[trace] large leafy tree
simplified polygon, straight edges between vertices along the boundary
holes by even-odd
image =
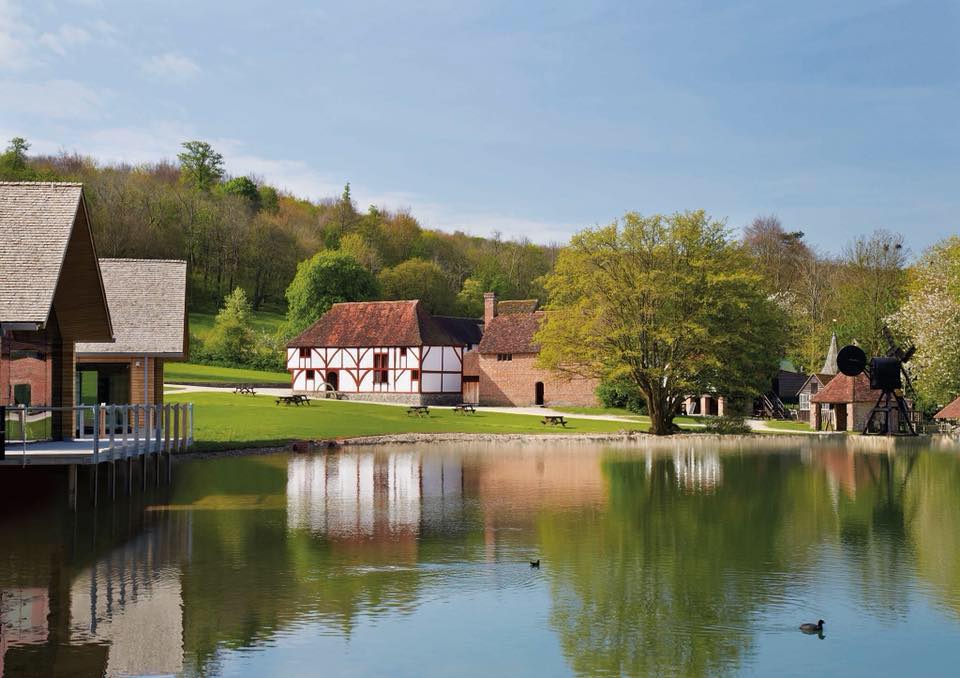
[[[177,155],[180,164],[181,176],[185,183],[202,191],[208,191],[224,177],[224,163],[222,155],[214,150],[209,143],[197,140],[182,143],[184,150]]]
[[[378,292],[377,282],[373,275],[352,257],[339,251],[322,250],[311,258],[298,264],[296,274],[286,291],[286,298],[288,303],[286,333],[292,336],[302,331],[322,316],[334,303],[374,299]]]
[[[909,365],[921,403],[933,407],[944,405],[960,393],[960,238],[953,237],[932,246],[912,269],[908,295],[901,309],[890,318],[893,328],[916,344],[917,350]]]
[[[389,299],[419,299],[430,313],[451,313],[455,302],[455,295],[448,277],[436,263],[418,259],[410,259],[396,266],[382,271],[378,278],[384,296]]]
[[[544,279],[551,301],[537,340],[541,346],[540,361],[543,366],[568,373],[624,379],[636,385],[648,406],[652,432],[664,435],[673,431],[673,419],[686,396],[711,390],[735,399],[765,391],[783,353],[786,331],[784,314],[765,294],[764,284],[744,246],[731,240],[724,224],[712,220],[702,211],[645,217],[635,212],[606,227],[586,230],[574,236],[569,247],[560,253],[555,270]]]

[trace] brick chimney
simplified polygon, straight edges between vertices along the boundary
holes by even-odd
[[[484,314],[483,318],[485,326],[488,326],[492,320],[496,315],[496,294],[493,292],[486,292],[484,295]]]

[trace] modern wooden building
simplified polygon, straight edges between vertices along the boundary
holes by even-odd
[[[79,404],[155,404],[163,402],[163,378],[165,362],[185,360],[188,356],[187,294],[187,272],[184,260],[100,259],[99,263],[115,335],[114,342],[82,342],[77,344],[77,391]]]
[[[0,182],[0,404],[46,405],[56,407],[72,407],[75,403],[76,366],[75,343],[84,341],[111,342],[114,333],[81,185],[73,183]],[[72,438],[74,430],[72,415],[64,411],[53,411],[50,435],[60,438]]]
[[[513,300],[497,301],[495,293],[485,293],[484,298],[484,328],[475,359],[468,359],[468,369],[464,379],[477,380],[477,400],[483,405],[516,406],[544,405],[593,406],[597,404],[596,390],[599,381],[591,378],[572,377],[539,367],[535,364],[540,350],[534,339],[545,314],[539,310],[537,300]],[[465,396],[471,395],[465,388]]]
[[[352,399],[378,400],[417,404],[457,403],[461,401],[464,356],[479,339],[478,321],[471,319],[433,317],[418,300],[337,303],[313,325],[287,345],[287,367],[291,374],[292,389],[295,393],[312,394],[332,390]]]

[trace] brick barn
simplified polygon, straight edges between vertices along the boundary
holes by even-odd
[[[337,303],[313,325],[289,343],[287,349],[287,367],[290,372],[293,392],[309,395],[331,390],[353,399],[388,401],[412,404],[456,404],[462,401],[463,367],[464,355],[480,341],[479,321],[472,319],[431,316],[418,300]]]
[[[540,350],[534,339],[545,314],[539,310],[537,300],[517,300],[497,301],[495,294],[487,292],[484,296],[484,331],[475,356],[469,356],[464,380],[474,380],[478,385],[476,393],[480,405],[503,406],[561,406],[596,406],[598,401],[595,392],[600,381],[594,379],[568,376],[537,367],[536,362]],[[469,388],[464,388],[465,399],[472,394]]]

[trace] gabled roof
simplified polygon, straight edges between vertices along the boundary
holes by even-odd
[[[482,320],[473,318],[466,318],[447,316],[439,316],[433,315],[433,320],[451,337],[459,343],[470,346],[475,346],[480,343],[483,334],[482,325]]]
[[[853,378],[843,374],[838,374],[820,391],[811,397],[811,403],[842,404],[858,402],[875,402],[879,397],[882,391],[870,389],[870,382],[866,374],[862,373]]]
[[[440,345],[460,346],[466,343],[451,336],[422,306],[419,300],[400,301],[349,302],[335,304],[313,325],[289,343],[287,347],[370,347]]]
[[[525,300],[506,300],[498,301],[496,308],[497,315],[508,315],[526,313],[532,313],[536,311],[539,303],[537,299],[527,299]]]
[[[479,344],[478,351],[483,354],[506,353],[535,353],[539,352],[539,347],[534,341],[534,336],[539,329],[545,312],[539,312],[515,313],[495,316],[484,329],[483,338]]]
[[[960,418],[960,397],[958,397],[933,416],[936,419],[955,420]]]
[[[187,350],[186,327],[186,262],[181,260],[99,259],[100,267],[114,329],[115,342],[77,342],[76,354],[130,354],[172,358],[184,358]]]
[[[806,378],[803,383],[798,392],[802,392],[812,380],[816,379],[821,386],[825,386],[837,375],[820,373],[813,373]]]
[[[0,321],[44,324],[49,317],[63,262],[78,213],[81,208],[82,184],[75,183],[0,182],[0,288]]]

